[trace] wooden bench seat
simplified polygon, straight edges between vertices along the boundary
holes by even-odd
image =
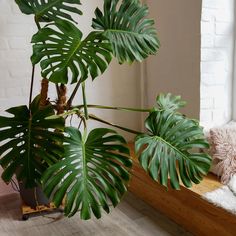
[[[181,186],[181,191],[177,191],[170,189],[168,191],[163,187],[151,180],[149,176],[140,167],[137,160],[134,158],[133,176],[131,181],[129,190],[150,205],[167,216],[187,230],[197,236],[229,236],[236,235],[236,216],[221,208],[215,206],[202,198],[202,195],[207,192],[212,191],[222,186],[217,177],[210,173],[199,185],[195,185],[190,189]]]

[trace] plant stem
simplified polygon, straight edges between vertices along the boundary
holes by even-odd
[[[39,31],[41,28],[39,21],[35,15],[34,21],[35,20],[36,25]]]
[[[91,115],[90,113],[89,117],[90,119],[106,124],[120,129],[130,133],[138,135],[143,133],[141,133],[141,132],[127,128],[117,125],[114,124],[109,122],[95,116],[96,115]]]
[[[30,89],[29,104],[29,108],[32,101],[33,87],[34,83],[35,69],[35,65],[33,65],[32,67],[31,82]]]
[[[67,89],[66,85],[62,84],[61,84],[59,88],[59,93],[58,97],[57,104],[56,108],[58,116],[59,114],[63,114],[65,110],[66,106],[66,97]]]
[[[60,89],[58,84],[55,84],[57,93],[58,98],[59,97]]]
[[[84,110],[86,120],[88,120],[89,119],[88,112],[87,102],[85,88],[85,82],[82,82],[82,92],[83,96]]]
[[[30,106],[32,102],[32,98],[33,92],[34,83],[35,69],[35,65],[32,65],[31,81],[30,89],[29,102],[29,108],[30,110]],[[35,22],[37,26],[37,28],[39,24],[35,16]]]
[[[49,81],[46,79],[42,79],[41,84],[40,99],[40,108],[42,108],[49,104],[48,97],[48,93]]]
[[[36,25],[39,31],[41,28],[39,21],[37,18],[38,17],[33,18],[35,19],[35,20]],[[58,84],[55,84],[58,97],[59,97],[59,95],[60,89]],[[46,57],[51,58],[49,56]],[[51,63],[50,66],[52,67]]]
[[[70,97],[68,100],[67,104],[67,108],[70,109],[74,98],[82,82],[80,79],[77,84]]]
[[[86,106],[89,108],[101,109],[114,110],[125,111],[140,112],[148,113],[152,111],[152,109],[145,109],[133,108],[117,107],[106,106],[100,105],[94,105],[90,104]],[[82,105],[78,105],[80,106],[75,106],[75,108],[78,108],[80,109],[84,106]]]

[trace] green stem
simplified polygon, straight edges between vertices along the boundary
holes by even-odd
[[[40,29],[41,31],[41,27],[39,21],[35,15],[35,19],[34,17],[36,25],[39,31]],[[59,97],[59,90],[60,92],[59,85],[58,84],[55,84],[58,97]],[[50,60],[50,56],[46,56],[49,58]],[[51,63],[50,66],[52,67]]]
[[[85,82],[82,82],[82,93],[83,97],[84,111],[86,120],[88,120],[89,119],[88,112],[87,102],[85,88]]]
[[[35,20],[36,25],[39,31],[41,28],[39,21],[35,15],[34,21]]]
[[[91,115],[90,113],[89,117],[90,119],[106,124],[117,128],[130,133],[138,135],[142,134],[141,132],[127,128],[120,126],[104,120],[95,116],[96,115]]]
[[[29,104],[29,108],[30,110],[30,106],[32,101],[33,89],[34,83],[35,69],[35,65],[32,66],[31,82],[30,89]]]
[[[32,65],[31,81],[30,89],[29,102],[29,108],[30,110],[30,106],[32,102],[33,89],[34,85],[35,70],[35,65]],[[38,28],[39,23],[36,18],[35,16],[35,22]]]
[[[80,79],[77,84],[70,97],[68,100],[67,104],[67,108],[70,109],[75,96],[82,82]]]
[[[114,110],[125,111],[140,112],[148,113],[152,111],[152,109],[145,109],[133,108],[117,107],[106,106],[100,105],[94,105],[90,104],[86,106],[89,108],[101,109]],[[78,108],[80,109],[84,106],[82,105],[78,105],[80,106],[76,106],[73,108]]]

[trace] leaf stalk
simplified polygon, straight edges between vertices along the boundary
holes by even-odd
[[[82,107],[84,107],[84,111],[86,120],[90,119],[89,118],[88,112],[87,101],[85,89],[85,82],[82,82],[82,88],[83,102],[84,106]]]
[[[116,128],[120,129],[129,133],[136,134],[134,135],[138,135],[142,134],[141,132],[134,130],[124,127],[120,126],[104,120],[94,115],[90,114],[89,113],[89,118],[96,121],[101,122],[101,123],[109,125]]]
[[[150,108],[146,109],[133,108],[121,107],[106,106],[100,105],[87,104],[87,108],[102,109],[113,110],[126,111],[137,112],[150,113],[153,109]],[[72,108],[76,108],[80,109],[83,108],[83,105],[78,105],[80,106],[75,106]]]

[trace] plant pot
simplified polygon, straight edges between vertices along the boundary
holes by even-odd
[[[39,205],[49,205],[50,203],[49,199],[47,198],[43,192],[41,187],[37,187],[30,189],[25,188],[25,187],[24,183],[19,183],[20,195],[23,201],[26,205],[32,207],[30,208],[35,208]]]

